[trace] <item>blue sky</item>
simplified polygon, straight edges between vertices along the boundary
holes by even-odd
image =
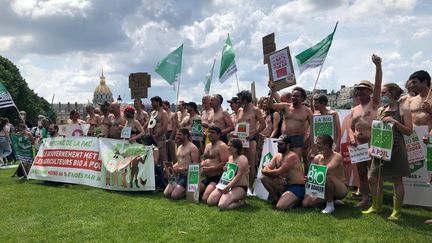
[[[149,72],[152,76],[152,87],[149,91],[149,96],[159,95],[174,103],[176,94],[171,88],[154,70],[156,63],[179,45],[184,42],[182,77],[180,92],[180,99],[199,102],[204,92],[204,79],[215,57],[216,63],[211,93],[221,93],[226,100],[236,94],[237,88],[234,77],[221,85],[217,80],[221,51],[228,32],[235,49],[240,89],[249,89],[251,81],[256,81],[258,97],[267,94],[267,68],[262,63],[262,47],[261,38],[267,34],[275,32],[277,49],[289,46],[292,57],[321,40],[333,30],[335,23],[340,22],[322,72],[317,88],[338,90],[341,85],[352,85],[362,79],[374,80],[374,67],[370,58],[373,52],[383,57],[384,82],[396,82],[403,86],[409,74],[420,69],[432,71],[432,5],[431,1],[399,0],[340,0],[252,1],[246,0],[180,1],[84,0],[26,1],[0,0],[0,55],[10,59],[16,64],[31,88],[50,101],[55,92],[55,102],[85,102],[92,99],[94,88],[98,85],[100,73],[103,66],[107,82],[116,98],[119,94],[126,100],[131,100],[128,85],[128,75],[132,72]],[[319,68],[309,70],[300,75],[293,58],[298,85],[311,90]]]

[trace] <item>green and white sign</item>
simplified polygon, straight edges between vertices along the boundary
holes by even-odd
[[[191,137],[193,141],[203,141],[203,132],[202,121],[200,120],[192,120],[191,133]]]
[[[334,133],[335,129],[334,120],[334,116],[332,115],[314,115],[313,118],[313,144],[316,144],[316,140],[319,135],[327,134],[331,136],[334,140]]]
[[[216,186],[217,188],[222,190],[232,181],[236,174],[237,168],[237,164],[236,164],[228,162],[226,164],[226,171],[224,171],[220,180],[217,186]]]
[[[391,153],[393,145],[393,130],[392,132],[393,124],[391,123],[385,123],[381,121],[375,120],[372,123],[372,127],[371,150],[371,156],[373,157],[382,159],[387,161],[391,161]]]
[[[308,171],[307,178],[308,180],[305,186],[306,192],[306,194],[323,199],[325,199],[325,186],[326,182],[327,166],[312,164],[311,164],[309,168],[309,173]]]
[[[26,136],[22,134],[16,133],[14,133],[10,135],[10,136],[12,143],[13,150],[17,159],[23,163],[30,164],[32,164],[33,160],[33,155],[32,144],[29,138]]]
[[[199,201],[199,189],[200,175],[200,171],[199,164],[190,164],[188,168],[187,185],[187,200],[190,201],[198,203]]]

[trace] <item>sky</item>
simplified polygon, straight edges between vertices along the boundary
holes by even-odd
[[[183,43],[183,61],[179,96],[180,100],[200,102],[204,91],[205,77],[215,58],[216,62],[210,94],[220,93],[226,100],[238,93],[235,76],[221,84],[218,80],[221,52],[228,33],[235,49],[240,90],[249,89],[252,81],[256,81],[256,92],[258,97],[268,94],[268,69],[263,63],[262,36],[275,32],[276,49],[290,48],[298,86],[311,90],[320,68],[308,70],[300,75],[294,56],[317,43],[333,31],[335,23],[339,21],[334,39],[321,73],[317,88],[338,91],[341,85],[351,86],[363,79],[374,80],[374,66],[370,57],[374,52],[383,58],[383,83],[394,82],[403,86],[410,74],[417,70],[432,71],[432,1],[398,0],[299,0],[288,1],[276,0],[271,1],[251,0],[189,0],[142,0],[53,0],[49,1],[29,0],[0,0],[0,54],[15,63],[31,89],[50,102],[55,93],[54,103],[76,102],[85,103],[92,100],[95,87],[99,84],[99,78],[102,68],[115,100],[119,95],[126,101],[130,101],[128,82],[129,73],[148,72],[152,77],[149,97],[157,95],[172,102],[176,101],[176,92],[154,70],[157,63],[169,53]]]

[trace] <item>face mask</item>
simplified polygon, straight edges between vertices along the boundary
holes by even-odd
[[[389,104],[389,97],[387,96],[381,96],[381,102],[383,106],[384,104],[384,106]]]

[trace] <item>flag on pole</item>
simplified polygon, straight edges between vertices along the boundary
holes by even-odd
[[[222,52],[221,62],[220,66],[219,81],[222,83],[232,76],[237,70],[236,64],[235,61],[235,56],[234,49],[232,45],[229,34],[224,45]]]
[[[206,75],[206,79],[205,88],[204,90],[206,95],[208,95],[210,90],[211,82],[212,82],[213,72],[215,64],[216,59],[214,59],[213,65],[212,65],[210,70]]]
[[[327,37],[322,40],[317,44],[310,48],[305,50],[299,54],[295,57],[299,68],[300,72],[301,73],[307,69],[309,68],[313,68],[321,66],[324,62],[326,58],[328,52],[332,43],[333,37],[335,32],[333,30],[333,33],[329,34]]]
[[[0,108],[15,107],[16,107],[11,96],[1,81],[0,83]]]
[[[180,80],[182,61],[183,44],[180,46],[163,59],[158,63],[155,69],[156,72],[165,79],[168,83],[174,87],[175,87],[175,83]]]

